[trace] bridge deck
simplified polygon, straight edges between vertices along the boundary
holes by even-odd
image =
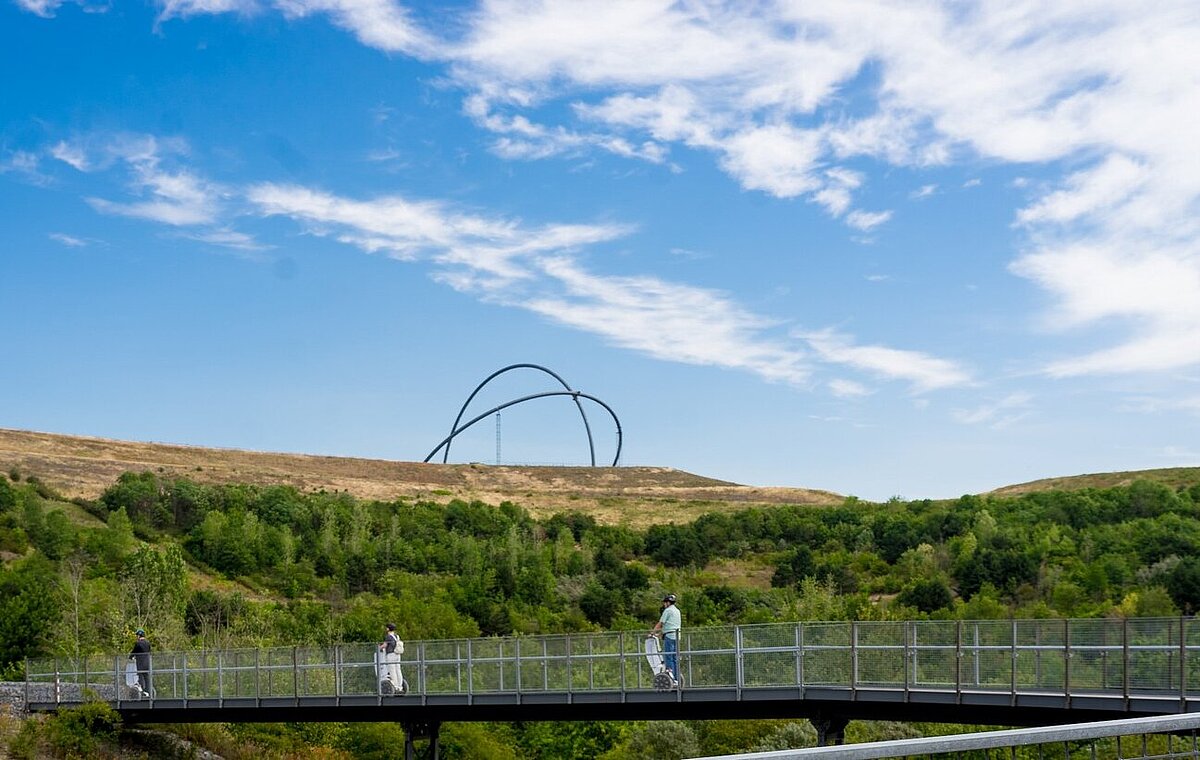
[[[42,711],[80,702],[89,690],[132,720],[146,722],[381,720],[423,721],[588,720],[666,718],[839,717],[1017,725],[1036,725],[1102,718],[1200,711],[1200,621],[1188,618],[1116,620],[930,621],[831,623],[787,623],[690,629],[682,632],[679,664],[682,688],[656,692],[642,649],[644,634],[624,632],[409,642],[401,666],[411,688],[405,697],[380,694],[372,644],[154,653],[151,664],[152,698],[140,699],[124,683],[125,655],[27,662],[28,708]]]

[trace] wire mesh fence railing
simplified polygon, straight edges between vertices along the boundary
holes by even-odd
[[[1200,698],[1200,621],[1192,618],[1149,619],[832,622],[780,623],[683,629],[679,642],[680,688],[766,688],[880,690],[1130,696],[1178,698],[1182,709],[1191,693]],[[149,691],[126,685],[127,655],[27,660],[26,687],[30,702],[59,704],[83,701],[88,693],[108,701],[281,700],[314,697],[370,697],[384,694],[376,644],[349,643],[323,647],[288,647],[152,653],[143,675]],[[627,631],[409,642],[399,664],[409,695],[475,695],[495,693],[626,691],[653,688],[653,675],[644,653],[645,633]]]

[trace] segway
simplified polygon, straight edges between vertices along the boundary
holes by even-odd
[[[127,663],[125,670],[125,686],[130,689],[137,699],[144,699],[150,696],[150,694],[142,690],[138,676],[138,672],[136,663],[131,661]]]
[[[652,633],[646,638],[644,650],[647,662],[653,675],[653,686],[658,691],[667,691],[676,689],[678,685],[673,673],[665,664],[665,659],[661,651],[658,637]]]
[[[384,696],[404,696],[408,690],[408,683],[403,677],[400,665],[400,650],[391,654],[386,653],[382,650],[377,650],[375,654],[375,663],[380,694]]]

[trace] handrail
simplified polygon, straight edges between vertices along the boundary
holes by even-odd
[[[906,695],[943,690],[960,702],[965,694],[1006,694],[1014,706],[1021,694],[1059,695],[1069,704],[1077,696],[1102,696],[1122,700],[1126,710],[1133,699],[1173,699],[1178,712],[1196,708],[1200,700],[1200,620],[1192,618],[1058,620],[790,622],[688,629],[680,642],[680,670],[684,688],[797,689],[802,696],[816,689],[847,689],[852,700],[860,693],[901,691]],[[556,693],[618,692],[649,688],[653,680],[641,648],[645,632],[586,632],[566,634],[412,641],[400,665],[412,695],[459,695]],[[265,704],[273,700],[329,697],[339,701],[381,696],[374,643],[354,642],[322,647],[241,648],[152,653],[153,700],[138,707],[202,701]],[[121,707],[135,697],[124,688],[124,654],[69,660],[26,660],[26,686],[31,704],[69,704],[81,701],[87,688]]]
[[[876,760],[916,756],[955,755],[962,752],[1094,740],[1117,737],[1166,733],[1194,732],[1200,729],[1200,714],[1193,713],[1181,715],[1169,715],[1031,728],[993,731],[835,746],[734,754],[699,758],[692,760],[806,760],[810,758],[836,757],[840,760]],[[1195,757],[1195,747],[1186,756]]]

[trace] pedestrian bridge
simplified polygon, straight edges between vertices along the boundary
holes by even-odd
[[[657,692],[643,652],[644,632],[616,632],[407,642],[401,666],[410,688],[405,696],[381,695],[374,662],[375,644],[153,653],[151,660],[152,697],[141,699],[125,683],[126,654],[27,661],[25,689],[28,709],[45,712],[92,697],[110,702],[129,722],[390,721],[433,726],[448,721],[609,720],[753,718],[809,718],[834,740],[847,720],[858,718],[1003,725],[1043,725],[1200,711],[1200,621],[1191,618],[968,621],[808,622],[684,629],[679,644],[680,689]]]

